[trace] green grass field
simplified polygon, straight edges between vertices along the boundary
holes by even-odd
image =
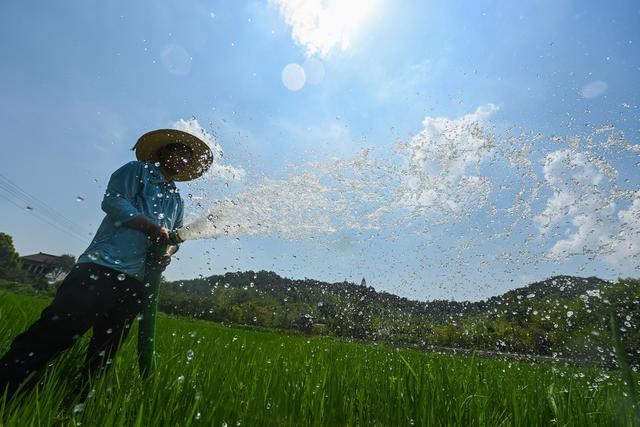
[[[81,360],[86,339],[64,354],[47,370],[42,386],[10,404],[3,405],[0,423],[5,426],[76,425],[89,426],[189,426],[262,426],[351,425],[355,426],[454,425],[548,425],[571,426],[634,425],[634,409],[618,372],[572,368],[547,364],[532,365],[521,363],[434,354],[341,342],[330,338],[290,336],[232,328],[213,323],[162,316],[159,320],[159,369],[144,383],[137,372],[135,329],[114,362],[115,366],[95,384],[94,391],[83,406],[74,402],[62,404]],[[4,353],[13,338],[33,321],[48,301],[42,299],[0,292],[0,351]]]

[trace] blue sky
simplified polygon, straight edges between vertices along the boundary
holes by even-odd
[[[267,177],[287,180],[291,169],[305,170],[307,160],[328,164],[336,158],[349,160],[365,147],[392,166],[408,161],[396,148],[426,130],[425,117],[458,119],[492,103],[497,109],[482,123],[499,136],[541,132],[544,136],[530,155],[536,174],[545,181],[544,158],[559,149],[547,138],[552,135],[589,135],[594,127],[611,124],[633,144],[639,143],[638,119],[640,58],[640,7],[633,1],[611,3],[568,1],[492,2],[376,1],[367,16],[359,16],[360,6],[331,18],[346,22],[349,47],[327,44],[328,53],[309,55],[310,43],[327,41],[320,27],[315,35],[295,26],[314,14],[313,2],[304,10],[295,10],[295,2],[282,0],[235,2],[62,2],[35,5],[8,1],[0,6],[0,82],[4,159],[0,173],[69,219],[82,234],[93,232],[103,217],[99,205],[109,174],[133,157],[130,148],[143,132],[193,118],[216,137],[225,154],[222,163],[245,170],[246,178],[226,188],[220,180],[181,185],[184,194],[206,191],[213,197],[229,196]],[[528,234],[534,234],[536,252],[550,253],[558,240],[579,240],[580,220],[594,203],[586,203],[567,218],[577,230],[563,230],[564,235],[543,235],[533,220],[553,199],[554,190],[546,185],[531,214],[512,235],[482,243],[473,227],[504,228],[512,219],[487,216],[486,210],[475,211],[465,220],[439,226],[428,210],[418,225],[407,225],[405,209],[393,213],[401,222],[378,233],[343,230],[324,244],[267,236],[188,242],[166,274],[173,279],[244,269],[271,269],[285,276],[358,281],[363,275],[374,287],[414,298],[483,298],[555,273],[616,277],[638,273],[638,235],[631,225],[616,263],[576,256],[530,265],[515,256]],[[80,254],[87,244],[38,220],[35,215],[0,198],[3,219],[1,230],[14,236],[17,249],[23,254],[37,252]],[[638,189],[638,152],[594,149],[577,150],[607,159],[619,172],[613,183],[627,190]],[[294,92],[285,87],[280,73],[287,64],[304,64],[310,57],[324,65],[324,79]],[[513,169],[481,159],[479,176],[489,175],[494,183],[520,182]],[[619,222],[622,208],[635,220],[632,196],[618,202],[607,218]],[[597,175],[580,155],[574,155],[572,167]],[[501,205],[513,194],[496,192],[491,202]],[[561,161],[562,152],[549,159],[549,175]],[[474,246],[462,252],[449,248],[452,242]],[[560,199],[575,190],[556,189]],[[379,237],[386,234],[398,235],[393,242]],[[446,181],[458,185],[461,174]],[[427,227],[431,236],[415,232]]]

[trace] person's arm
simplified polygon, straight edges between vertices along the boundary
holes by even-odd
[[[162,266],[163,270],[169,265],[171,261],[171,257],[178,251],[180,245],[171,245],[167,247],[167,251],[163,256],[162,260],[160,261]],[[183,202],[180,198],[178,209],[177,216],[173,229],[173,230],[177,230],[183,226],[183,222],[184,208]],[[168,240],[168,233],[167,238]]]
[[[184,203],[180,197],[179,201],[176,219],[173,228],[174,231],[179,229],[183,227],[184,207]],[[171,256],[176,253],[179,249],[179,245],[170,245],[167,251],[167,255]]]
[[[161,244],[169,240],[169,231],[166,227],[162,227],[152,221],[143,215],[139,215],[128,221],[125,226],[141,231],[149,236],[154,243]]]
[[[142,188],[142,182],[144,171],[144,163],[134,161],[126,164],[114,172],[109,181],[101,206],[103,210],[116,227],[125,226],[138,230],[146,234],[155,242],[160,244],[166,242],[169,237],[168,230],[160,226],[142,214],[134,204],[135,198]]]

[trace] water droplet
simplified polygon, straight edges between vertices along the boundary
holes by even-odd
[[[94,280],[98,280],[99,278],[100,277],[96,274],[90,274],[90,279]]]
[[[191,350],[188,350],[186,355],[187,359],[189,362],[193,360],[195,354],[193,350],[189,349]]]
[[[184,375],[180,375],[177,379],[177,382],[181,384],[182,383],[185,381],[185,377]]]
[[[124,281],[126,279],[126,275],[123,273],[121,273],[117,275],[117,280],[120,281]]]
[[[76,199],[77,202],[81,202],[86,201],[84,200],[86,199],[81,196],[77,196]]]

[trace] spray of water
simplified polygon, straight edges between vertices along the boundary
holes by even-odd
[[[549,136],[538,133],[517,133],[512,129],[498,131],[487,122],[498,107],[488,104],[458,119],[426,117],[423,123],[423,130],[407,140],[399,142],[392,152],[379,152],[367,147],[350,159],[308,163],[283,178],[264,177],[245,184],[241,190],[222,199],[209,203],[203,214],[180,232],[184,239],[216,238],[222,236],[276,236],[288,240],[328,239],[344,231],[355,232],[360,239],[370,239],[373,235],[391,239],[407,233],[423,236],[425,245],[440,247],[451,252],[451,258],[459,258],[463,267],[465,257],[480,256],[482,266],[494,261],[537,263],[580,255],[593,259],[598,256],[629,271],[640,268],[640,183],[628,173],[637,170],[640,145],[632,143],[610,124],[577,135]],[[478,253],[478,249],[493,240],[503,240],[515,238],[512,249],[495,254]],[[225,173],[243,181],[243,169],[217,166],[216,176]],[[436,226],[443,226],[440,236],[433,231]]]

